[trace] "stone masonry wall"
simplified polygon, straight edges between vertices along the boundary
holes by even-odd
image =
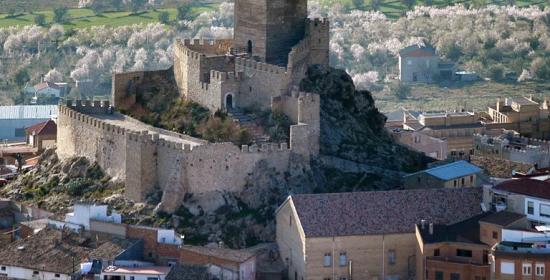
[[[91,109],[84,106],[60,105],[58,133],[58,153],[61,158],[67,158],[75,156],[82,156],[97,162],[109,175],[125,182],[126,196],[136,201],[143,201],[148,193],[157,185],[169,195],[165,195],[167,200],[162,202],[166,211],[173,211],[180,205],[186,193],[204,193],[220,191],[239,192],[244,186],[248,177],[260,161],[265,161],[278,172],[288,171],[291,151],[286,144],[264,144],[260,146],[243,146],[239,148],[231,143],[215,143],[196,146],[184,145],[159,138],[157,133],[150,131],[135,131],[106,123],[93,115],[87,115],[77,111]],[[297,147],[309,147],[310,143],[295,141]],[[308,131],[301,130],[301,134],[308,135]],[[304,150],[296,150],[302,154]]]

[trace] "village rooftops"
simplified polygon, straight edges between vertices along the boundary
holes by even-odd
[[[208,268],[206,266],[200,265],[178,264],[180,265],[174,265],[164,280],[209,280]]]
[[[36,234],[10,244],[0,250],[0,265],[18,267],[41,271],[70,275],[79,270],[80,261],[86,258],[93,250],[84,246],[84,240],[68,233],[50,229],[45,229]]]
[[[481,213],[482,188],[458,188],[456,189],[428,189],[362,192],[322,194],[300,194],[289,197],[285,203],[293,203],[301,225],[306,237],[324,237],[372,235],[398,233],[413,233],[415,229],[415,224],[424,219],[440,224],[448,224],[458,222]]]
[[[213,257],[230,261],[240,263],[244,262],[255,256],[254,252],[243,250],[236,250],[227,248],[196,246],[185,245],[181,247],[181,250],[186,250],[198,254],[206,256]]]
[[[532,197],[550,200],[550,183],[546,181],[542,181],[528,178],[522,178],[518,179],[513,179],[505,181],[493,187],[493,190],[509,192],[510,193],[520,194]]]
[[[404,176],[405,177],[416,175],[422,173],[426,173],[432,176],[445,181],[463,177],[474,174],[481,173],[482,171],[480,168],[463,160],[458,161],[424,170]]]
[[[130,248],[134,246],[140,246],[138,245],[144,242],[140,240],[128,239],[116,238],[110,237],[106,242],[102,242],[90,255],[91,259],[106,260],[113,260],[118,257],[124,252]]]

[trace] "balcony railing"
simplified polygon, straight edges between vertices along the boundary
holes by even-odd
[[[426,258],[428,263],[433,262],[438,262],[453,263],[459,265],[469,265],[481,267],[488,267],[489,265],[488,263],[484,263],[473,261],[470,259],[461,258],[457,257],[439,257],[431,256],[433,257],[428,257]]]

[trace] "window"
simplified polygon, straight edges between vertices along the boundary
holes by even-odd
[[[33,275],[37,275],[40,273],[37,271],[33,271]]]
[[[434,249],[434,256],[440,256],[440,249]]]
[[[1,269],[2,271],[6,271],[6,267],[4,266],[2,266]]]
[[[450,276],[450,280],[460,280],[460,274],[458,273],[451,273]]]
[[[457,181],[455,180],[452,182],[454,183],[454,187],[457,187]]]
[[[502,263],[501,261],[501,273],[504,274],[508,274],[512,275],[515,274],[514,265],[514,263],[512,262],[507,262],[503,261]]]
[[[472,185],[473,181],[473,175],[471,175],[470,178],[470,182]]]
[[[414,136],[414,143],[420,143],[421,141],[421,140],[420,136]]]
[[[345,277],[340,277],[339,280],[347,280],[347,278]]]
[[[134,276],[130,276],[130,280],[135,280],[135,277]]]
[[[342,266],[342,267],[347,265],[347,253],[345,252],[340,252],[339,259],[339,265]]]
[[[436,271],[435,274],[435,280],[442,280],[444,279],[444,275],[442,271]]]
[[[492,233],[492,238],[494,239],[498,239],[498,232],[494,231]]]
[[[55,277],[58,278],[60,277],[60,274],[55,274]]]
[[[527,214],[533,215],[534,213],[534,202],[532,201],[528,201],[527,206]]]
[[[395,250],[389,250],[388,253],[388,263],[392,265],[396,263],[396,254]]]
[[[461,178],[461,185],[464,186],[465,184],[465,178]]]
[[[289,216],[289,226],[292,226],[292,216]]]
[[[407,62],[408,65],[412,65],[412,60],[408,59]]]
[[[325,277],[324,280],[331,280],[331,278],[329,277]]]
[[[536,266],[536,276],[544,276],[545,274],[545,265],[541,263],[537,263]]]
[[[331,266],[332,261],[331,257],[331,253],[325,253],[324,258],[324,266],[327,267]]]
[[[529,263],[523,263],[522,266],[522,274],[527,276],[530,275],[531,275],[531,264]]]
[[[550,205],[546,204],[540,204],[539,211],[539,215],[545,217],[550,217]]]
[[[472,257],[472,251],[470,250],[457,249],[456,256],[463,257]]]

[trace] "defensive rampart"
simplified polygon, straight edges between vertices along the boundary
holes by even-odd
[[[300,123],[292,127],[290,148],[287,143],[277,144],[267,144],[238,147],[231,143],[206,143],[200,140],[191,143],[191,138],[184,135],[180,137],[175,133],[152,128],[136,120],[128,119],[117,113],[112,113],[108,103],[70,103],[60,106],[58,133],[58,153],[61,158],[82,156],[98,163],[108,175],[126,182],[126,196],[136,201],[143,201],[150,192],[157,186],[164,190],[163,207],[169,212],[178,207],[186,193],[204,193],[220,191],[240,192],[246,184],[248,176],[253,173],[259,162],[265,161],[269,167],[281,173],[288,170],[291,152],[308,157],[312,150],[310,140],[312,131],[309,124]],[[318,96],[296,93],[295,98],[301,102],[318,102]],[[296,118],[306,120],[316,113],[300,109]]]

